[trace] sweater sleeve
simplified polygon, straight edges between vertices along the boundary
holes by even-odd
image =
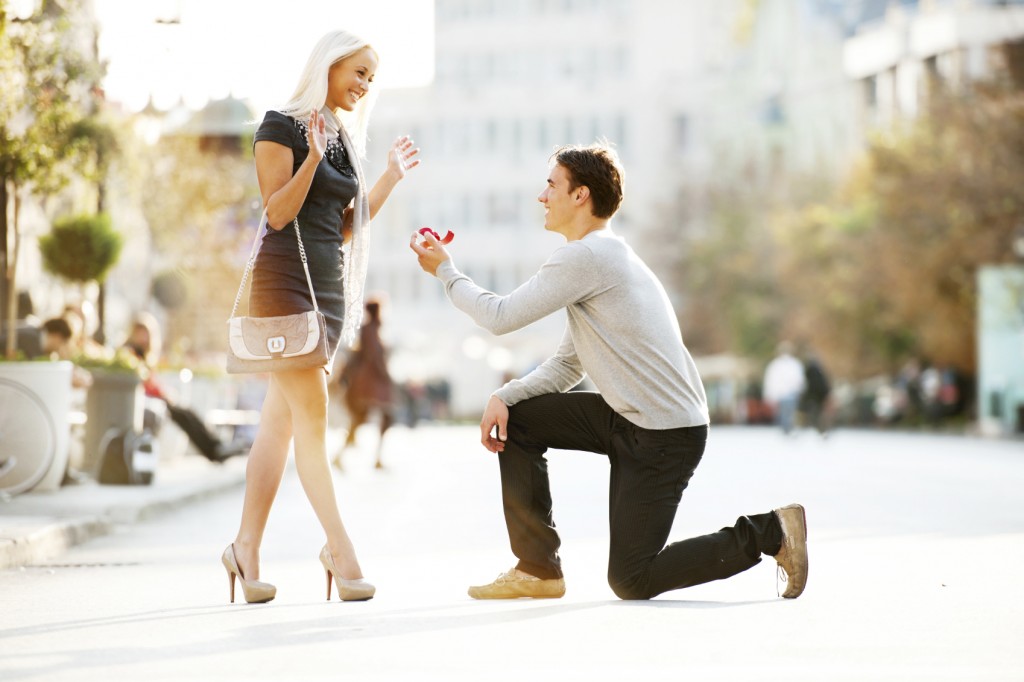
[[[457,308],[468,314],[478,325],[496,335],[502,335],[522,328],[554,312],[594,294],[593,255],[589,248],[579,242],[570,242],[557,250],[533,277],[509,294],[502,296],[483,289],[456,268],[450,259],[438,266],[436,275],[444,284],[447,296]]]
[[[521,379],[512,380],[493,394],[509,407],[521,401],[541,395],[565,392],[578,385],[585,375],[583,368],[577,356],[569,329],[567,324],[562,340],[556,353]]]

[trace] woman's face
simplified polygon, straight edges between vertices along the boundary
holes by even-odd
[[[378,62],[377,56],[373,48],[367,47],[354,54],[333,64],[330,68],[328,76],[328,91],[326,101],[326,105],[333,110],[340,108],[345,111],[352,111],[358,102],[369,90],[370,85],[373,81]]]

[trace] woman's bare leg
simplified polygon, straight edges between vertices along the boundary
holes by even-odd
[[[337,505],[330,466],[327,459],[326,442],[328,393],[325,373],[320,368],[276,373],[275,377],[290,408],[295,445],[296,468],[305,492],[327,536],[327,542],[340,577],[344,579],[363,578],[353,545],[343,525]]]
[[[272,374],[261,412],[260,424],[247,462],[245,495],[240,526],[234,544],[235,557],[245,578],[251,580],[259,580],[259,551],[270,510],[282,480],[292,434],[291,414],[283,393]]]

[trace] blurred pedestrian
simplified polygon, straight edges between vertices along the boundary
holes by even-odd
[[[498,454],[505,518],[516,565],[489,584],[469,588],[473,598],[562,597],[565,589],[545,455],[549,448],[589,451],[606,456],[611,466],[609,508],[611,538],[607,579],[616,595],[624,599],[648,599],[665,592],[728,577],[758,564],[762,555],[773,555],[790,578],[784,597],[795,598],[803,591],[807,573],[806,525],[803,507],[795,505],[739,518],[735,524],[714,533],[665,545],[683,492],[704,453],[709,421],[705,391],[693,360],[683,343],[676,316],[662,284],[609,224],[623,198],[622,169],[615,151],[603,144],[563,147],[554,153],[546,186],[537,199],[545,206],[545,228],[567,240],[526,284],[503,296],[482,289],[454,266],[447,250],[428,232],[426,248],[415,233],[410,243],[423,270],[441,280],[451,303],[496,335],[511,332],[564,309],[568,324],[556,353],[521,379],[511,380],[489,397],[481,423],[481,441],[486,449]],[[588,376],[599,392],[570,390]]]
[[[163,402],[171,419],[188,437],[199,453],[212,462],[221,463],[231,457],[245,454],[250,444],[225,441],[194,411],[173,401],[167,394],[165,388],[158,382],[155,370],[160,355],[161,337],[155,317],[147,313],[139,313],[132,323],[124,346],[140,363],[140,374],[147,397],[159,400]],[[145,422],[152,433],[158,433],[160,426],[156,411],[146,408]]]
[[[898,373],[893,387],[896,392],[900,418],[909,424],[913,425],[919,423],[924,413],[924,402],[922,394],[921,377],[921,361],[915,357],[911,357],[903,364]]]
[[[46,320],[41,327],[41,352],[52,359],[70,361],[74,363],[81,361],[82,357],[79,349],[76,345],[72,328],[67,319],[59,317]],[[87,371],[75,363],[72,373],[72,388],[88,388],[92,383],[92,375]]]
[[[783,341],[778,344],[776,357],[767,365],[764,378],[764,399],[773,407],[776,422],[782,429],[785,434],[791,433],[795,426],[796,413],[801,395],[806,387],[806,383],[803,364],[793,354],[793,344],[788,341]]]
[[[341,339],[353,343],[363,316],[362,291],[367,267],[370,221],[408,170],[419,163],[411,139],[401,136],[389,147],[384,173],[367,193],[361,164],[369,112],[368,94],[378,65],[378,53],[362,39],[342,30],[327,33],[313,48],[291,99],[279,110],[267,111],[254,136],[254,151],[258,183],[268,219],[268,228],[253,269],[249,308],[252,317],[272,317],[308,312],[314,305],[299,256],[296,227],[304,237],[309,275],[321,313],[326,317],[330,367]],[[238,533],[221,557],[233,585],[236,575],[241,581],[247,603],[273,600],[277,588],[259,581],[259,552],[269,512],[278,490],[293,437],[296,466],[304,490],[328,539],[319,556],[328,577],[328,598],[333,576],[342,600],[363,600],[373,597],[376,588],[365,581],[353,545],[339,514],[326,449],[328,390],[326,371],[312,369],[272,372],[247,470],[245,496]]]
[[[89,359],[111,359],[113,355],[113,350],[93,339],[94,329],[98,328],[98,322],[94,307],[90,301],[81,301],[83,302],[68,304],[64,308],[60,316],[68,321],[72,329],[73,335],[73,342],[81,355]]]
[[[380,424],[376,455],[375,468],[383,468],[382,453],[385,433],[394,423],[394,396],[393,383],[387,367],[386,350],[380,337],[381,321],[381,302],[373,298],[365,303],[366,316],[360,331],[359,345],[350,354],[338,380],[344,389],[344,401],[349,418],[349,430],[343,446],[335,456],[333,462],[338,469],[342,468],[342,456],[346,448],[355,444],[357,431],[373,413],[378,416]]]
[[[828,428],[829,399],[831,391],[831,385],[827,374],[818,356],[812,352],[808,352],[805,357],[804,368],[805,387],[801,400],[807,419],[807,423],[823,436],[827,434]]]

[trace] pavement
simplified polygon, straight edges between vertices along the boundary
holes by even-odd
[[[31,491],[0,501],[0,570],[34,564],[51,559],[74,546],[113,532],[119,526],[134,523],[244,485],[244,458],[237,458],[220,465],[209,462],[197,454],[191,452],[161,461],[151,485],[101,485],[89,479],[46,492]]]
[[[339,674],[358,680],[561,680],[565,679],[834,680],[1024,680],[1024,585],[1018,575],[1024,556],[1024,512],[1019,493],[1024,476],[1024,443],[963,437],[843,430],[824,441],[807,432],[789,439],[772,429],[713,427],[707,454],[683,499],[671,540],[689,537],[732,523],[736,516],[798,501],[807,506],[812,566],[807,591],[797,601],[777,598],[774,562],[769,559],[735,577],[668,593],[648,602],[616,600],[605,580],[607,553],[607,463],[587,453],[551,452],[548,456],[568,591],[564,599],[485,602],[468,599],[465,586],[489,580],[512,564],[501,514],[496,468],[473,426],[426,425],[389,432],[383,472],[372,469],[373,433],[334,478],[340,507],[378,594],[368,603],[326,602],[317,552],[324,538],[290,465],[266,530],[261,576],[279,586],[278,598],[268,605],[229,604],[218,556],[236,528],[245,458],[217,468],[194,455],[167,462],[150,488],[75,487],[48,494],[27,494],[3,504],[1,519],[35,519],[107,534],[67,549],[24,541],[49,557],[0,573],[0,680],[337,679]],[[83,540],[73,533],[64,533],[65,544]]]

